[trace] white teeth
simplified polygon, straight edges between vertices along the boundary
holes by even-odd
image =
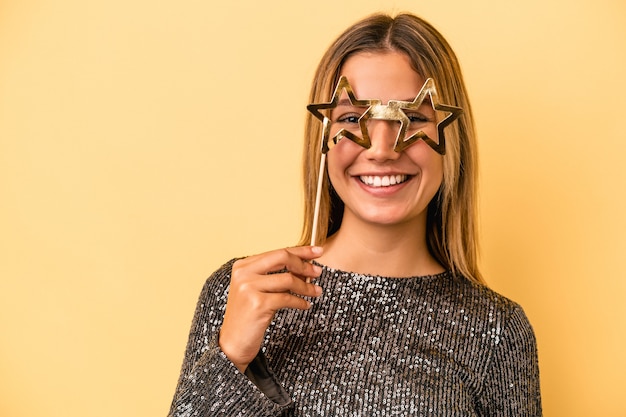
[[[409,177],[406,175],[394,175],[390,176],[361,176],[359,177],[362,182],[370,186],[377,187],[387,187],[387,186],[399,184],[406,181]]]

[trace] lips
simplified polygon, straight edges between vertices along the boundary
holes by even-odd
[[[360,181],[365,184],[372,187],[387,187],[403,183],[409,179],[409,175],[391,175],[379,176],[363,175],[359,177]]]

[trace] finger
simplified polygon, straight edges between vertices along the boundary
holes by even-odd
[[[321,267],[310,262],[311,260],[320,256],[323,251],[322,247],[316,247],[309,246],[305,247],[288,248],[287,251],[296,256],[296,258],[290,257],[289,259],[291,262],[285,265],[286,269],[302,278],[313,277],[319,277],[322,271]],[[315,258],[310,257],[312,253],[315,254]],[[302,262],[297,262],[299,258]]]
[[[289,308],[291,309],[308,310],[311,306],[310,302],[296,295],[288,293],[273,293],[268,299],[268,305],[273,311],[277,311],[281,309]]]
[[[295,247],[286,248],[287,251],[295,255],[304,260],[310,261],[319,257],[323,254],[323,248],[319,246],[299,246]]]
[[[321,272],[320,267],[313,267],[309,261],[320,256],[322,252],[321,247],[302,246],[304,247],[297,247],[281,249],[250,257],[237,261],[237,266],[257,274],[265,274],[286,269],[298,275],[318,277]]]
[[[288,273],[283,273],[281,274],[276,274],[268,275],[256,283],[260,291],[272,293],[285,292],[290,292],[301,296],[316,297],[320,296],[322,293],[322,288],[316,284],[307,283],[301,278]]]
[[[318,278],[322,272],[322,268],[318,265],[311,263],[303,261],[302,263],[292,265],[285,268],[286,270],[294,276],[302,280],[305,280],[313,278],[314,279]]]

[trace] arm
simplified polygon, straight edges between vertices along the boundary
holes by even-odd
[[[316,249],[301,247],[270,252],[226,264],[208,279],[202,291],[195,313],[179,381],[169,416],[235,416],[240,415],[279,416],[292,405],[289,396],[271,372],[260,349],[265,332],[276,311],[282,308],[307,308],[311,304],[300,296],[318,296],[320,288],[305,282],[305,277],[317,277],[321,271],[306,261],[317,256]]]
[[[504,325],[500,339],[495,347],[487,369],[478,403],[481,415],[488,416],[509,417],[542,416],[539,380],[539,375],[537,351],[535,335],[529,322],[522,309],[518,305],[512,312],[508,320]]]
[[[218,343],[218,333],[222,322],[233,260],[218,270],[206,281],[197,304],[190,332],[181,372],[173,401],[168,415],[172,417],[195,416],[217,416],[222,415],[235,416],[246,411],[248,415],[259,415],[278,416],[286,404],[277,404],[266,396],[243,374],[239,371],[220,349]]]

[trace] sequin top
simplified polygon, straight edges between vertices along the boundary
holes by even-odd
[[[169,415],[173,417],[216,416],[542,416],[535,334],[520,306],[486,287],[446,272],[437,275],[408,278],[392,278],[344,272],[325,267],[317,282],[325,290],[308,311],[280,309],[269,327],[261,351],[243,375],[218,348],[217,337],[224,313],[233,260],[213,274],[204,285],[194,317],[180,377]]]

